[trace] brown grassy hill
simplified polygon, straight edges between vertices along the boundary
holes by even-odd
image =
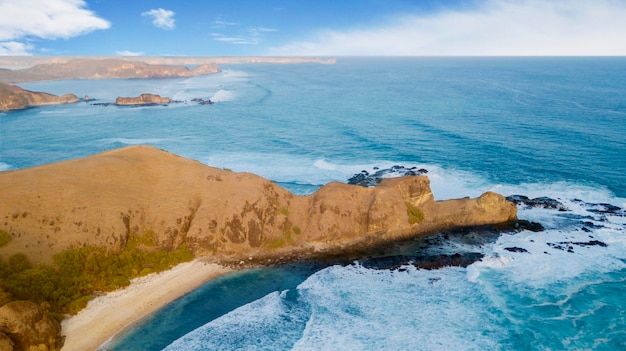
[[[291,255],[307,255],[346,248],[355,245],[374,245],[380,242],[408,237],[449,227],[507,222],[516,219],[516,207],[495,193],[487,193],[476,199],[434,201],[427,177],[421,176],[387,179],[374,189],[332,182],[310,196],[296,196],[268,180],[249,173],[240,173],[214,168],[149,146],[133,146],[105,152],[89,157],[20,170],[0,172],[0,229],[10,233],[11,241],[0,248],[0,256],[5,258],[14,253],[23,252],[35,262],[50,262],[52,255],[73,246],[96,245],[118,250],[124,247],[131,236],[150,236],[159,247],[172,250],[184,242],[197,255],[229,259]]]
[[[23,89],[19,87],[10,84],[0,83],[0,111],[17,110],[35,106],[58,104],[73,103],[79,100],[77,96],[73,94],[67,94],[59,96],[42,92],[35,92]]]
[[[40,64],[27,68],[15,70],[0,69],[0,82],[18,83],[23,82],[72,79],[101,79],[124,78],[165,78],[188,77],[220,72],[215,63],[203,64],[191,69],[182,65],[171,65],[149,64],[144,62],[115,59],[75,59],[67,62],[59,62]]]

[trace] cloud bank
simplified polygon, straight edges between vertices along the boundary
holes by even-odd
[[[30,55],[30,50],[32,50],[32,46],[23,43],[12,41],[7,42],[0,42],[0,56],[10,56],[8,55],[17,56],[26,56]]]
[[[449,8],[433,13],[400,15],[375,28],[340,31],[328,29],[317,32],[309,40],[293,42],[270,50],[269,54],[276,55],[419,55],[436,56],[457,55],[480,56],[551,55],[626,55],[626,0],[479,0],[472,8],[458,9]]]
[[[171,30],[175,28],[175,21],[173,17],[175,14],[175,12],[167,10],[161,8],[156,9],[152,9],[141,14],[143,16],[152,17],[152,23],[157,27],[166,30]]]
[[[21,42],[32,38],[50,39],[69,38],[102,29],[109,29],[110,23],[106,20],[98,17],[91,11],[86,9],[86,3],[82,0],[0,0],[0,55],[21,55],[26,54],[33,49],[32,45]]]

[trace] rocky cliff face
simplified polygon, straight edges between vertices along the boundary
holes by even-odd
[[[476,199],[434,201],[427,176],[415,176],[383,180],[377,187],[369,188],[332,182],[310,196],[297,196],[268,180],[249,173],[239,173],[213,168],[148,146],[134,146],[106,152],[91,157],[28,169],[0,172],[0,228],[12,234],[12,240],[0,249],[3,258],[17,252],[25,252],[34,262],[50,262],[52,254],[73,246],[96,245],[118,249],[123,248],[130,236],[153,232],[158,246],[169,250],[185,242],[196,255],[205,255],[218,259],[260,258],[289,255],[307,256],[409,237],[451,227],[509,222],[516,218],[516,207],[498,194],[487,193]]]
[[[150,94],[142,94],[138,97],[118,97],[115,102],[116,105],[152,105],[156,104],[161,105],[165,105],[170,103],[171,99],[166,97],[162,97],[158,95]]]
[[[59,323],[50,317],[35,303],[28,301],[15,301],[6,304],[0,308],[0,350],[5,351],[29,351],[33,350],[42,351],[51,351],[60,350],[63,344],[63,339],[61,336],[61,327]]]
[[[152,65],[144,62],[113,59],[77,59],[66,62],[39,64],[29,68],[14,70],[0,70],[0,81],[13,83],[65,79],[100,79],[123,78],[167,78],[196,76],[219,72],[216,63],[203,64],[191,69],[182,65]]]
[[[8,84],[0,83],[0,111],[18,110],[30,107],[55,104],[60,104],[73,103],[79,100],[77,96],[73,94],[67,94],[59,96],[41,92],[33,92]]]

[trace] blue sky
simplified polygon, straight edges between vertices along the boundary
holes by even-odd
[[[126,55],[176,55],[199,56],[266,55],[303,56],[402,55],[626,55],[626,0],[284,0],[193,0],[0,0],[0,55],[92,55],[103,56]]]

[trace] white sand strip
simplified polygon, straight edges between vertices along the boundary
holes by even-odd
[[[178,265],[167,271],[133,279],[128,287],[98,297],[90,301],[85,309],[62,322],[62,332],[66,337],[63,351],[85,351],[94,350],[121,331],[137,321],[200,286],[213,278],[231,271],[232,269],[195,260]]]

